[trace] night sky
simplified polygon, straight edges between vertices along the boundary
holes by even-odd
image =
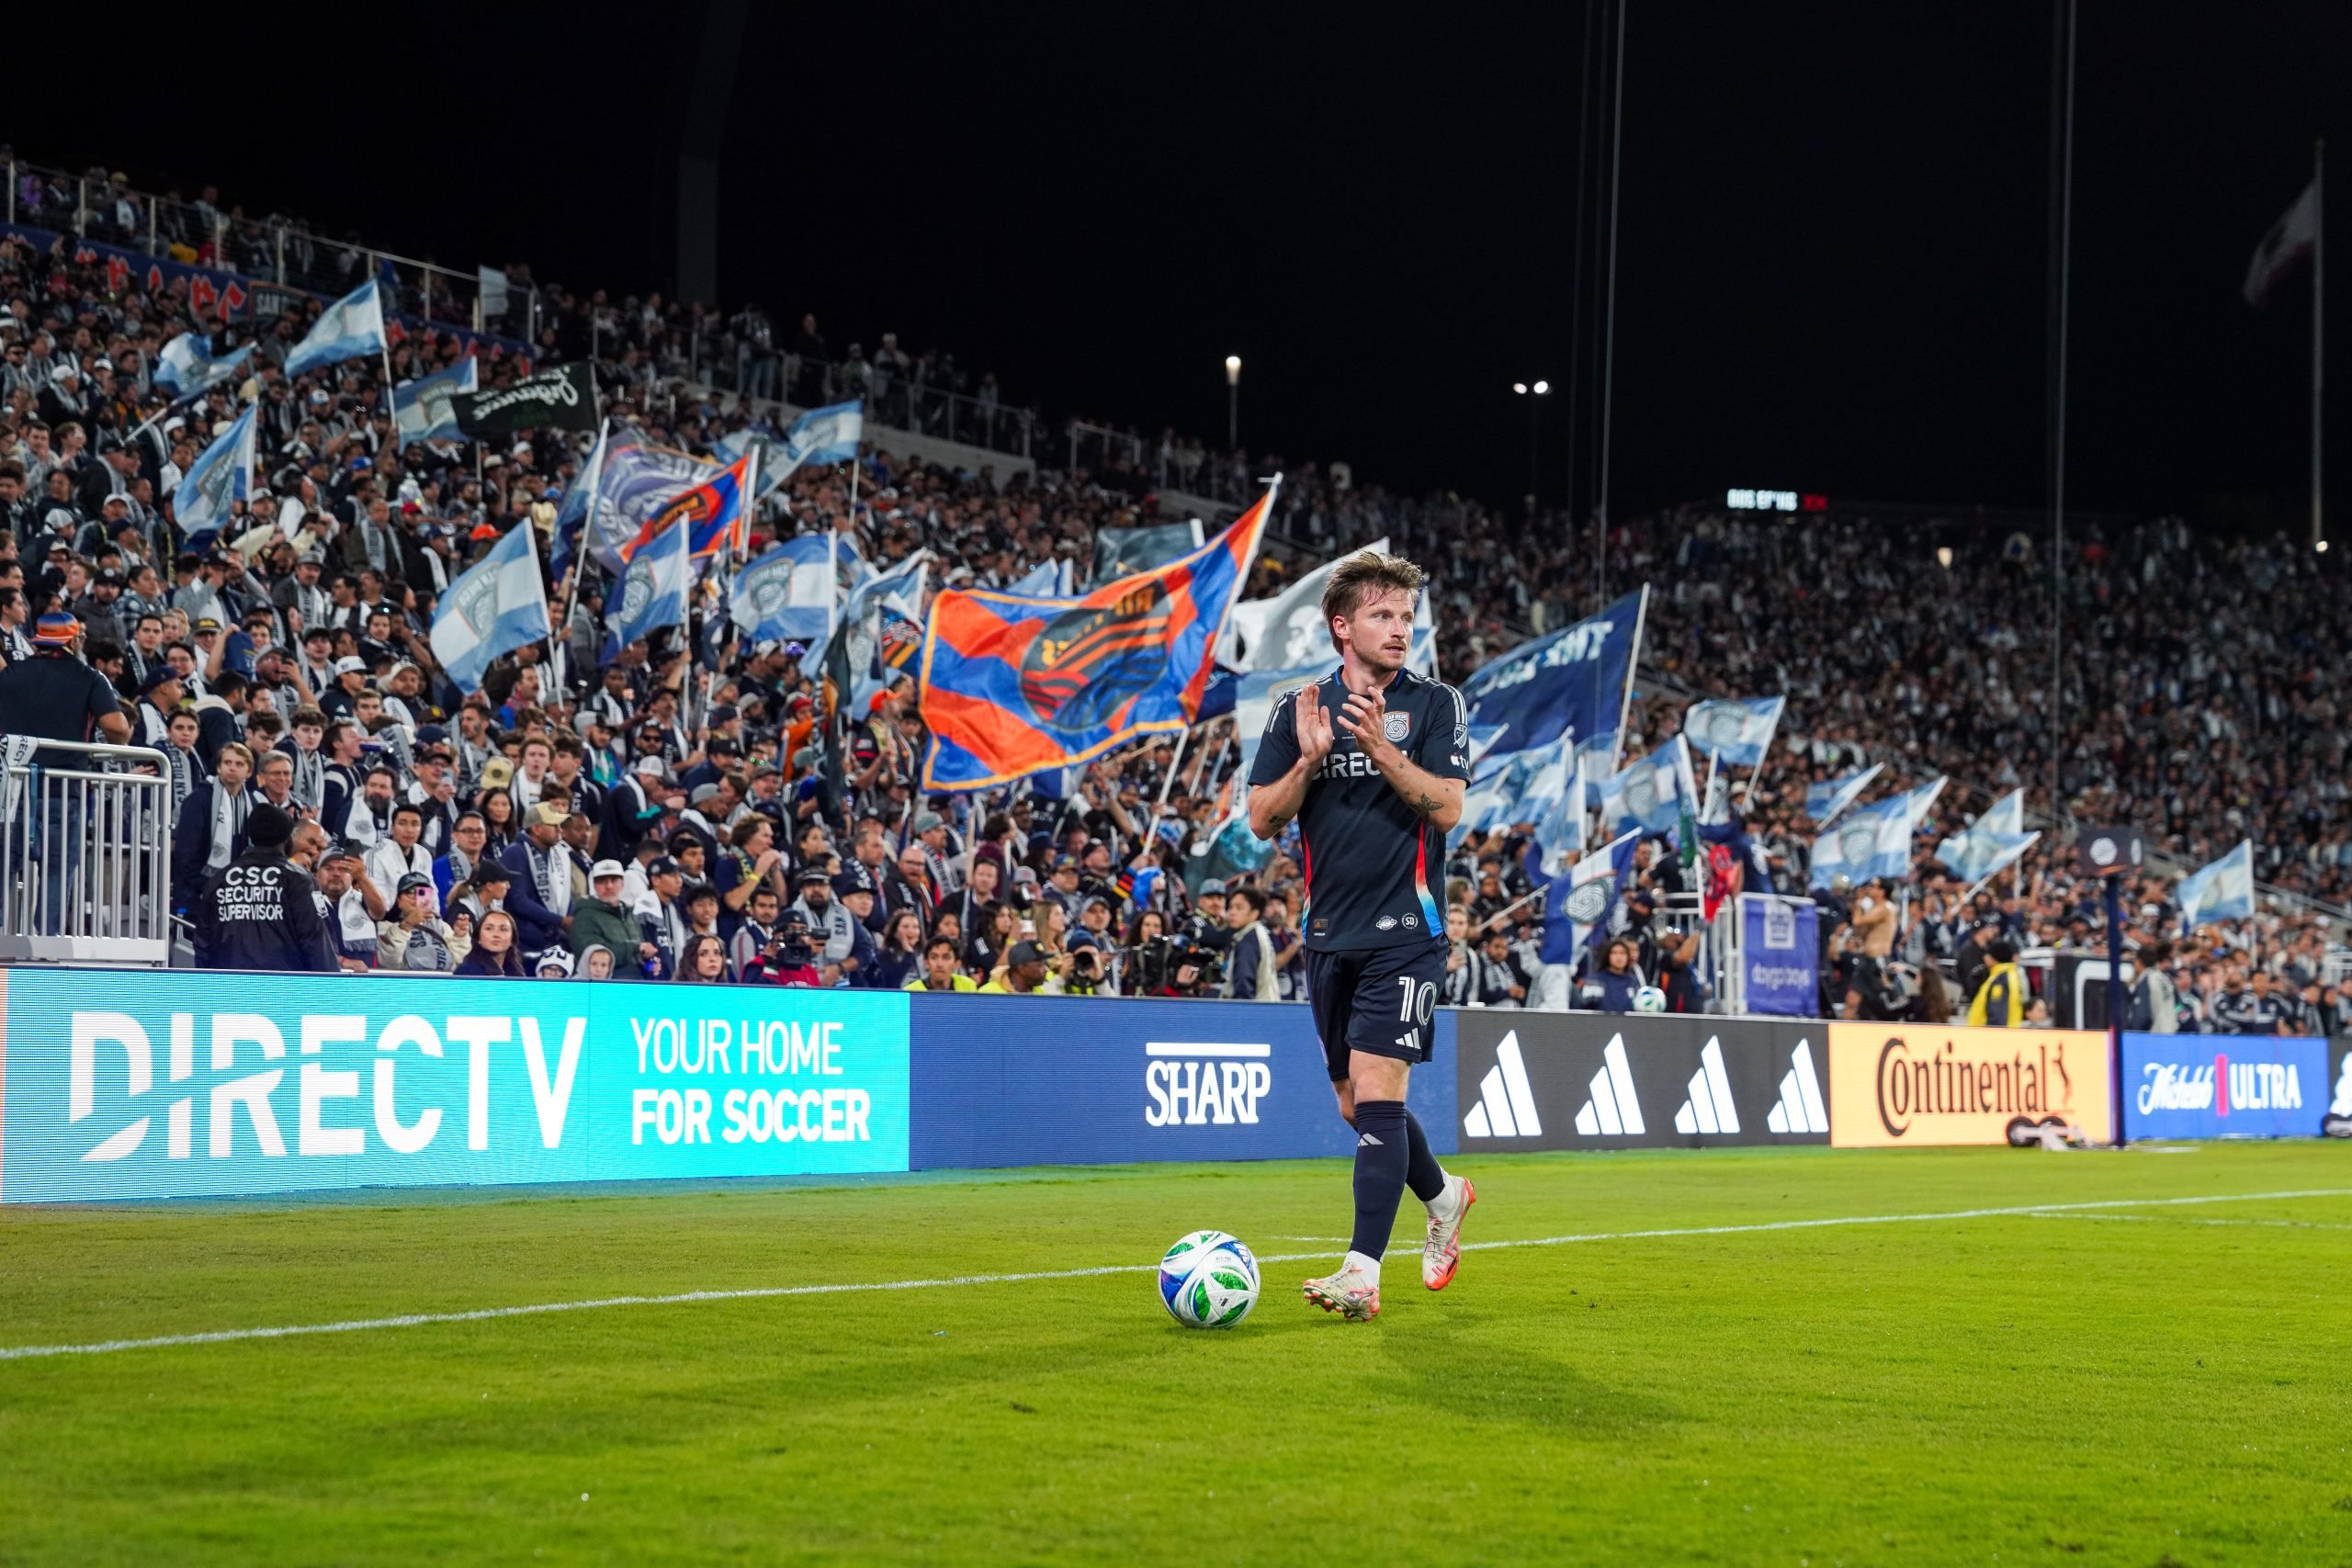
[[[782,322],[813,309],[836,348],[894,328],[910,349],[941,346],[1051,410],[1223,436],[1226,354],[1243,355],[1242,441],[1294,457],[1350,458],[1363,479],[1510,501],[1527,488],[1528,412],[1511,380],[1569,378],[1585,8],[1578,5],[1282,24],[1251,10],[1099,13],[1048,27],[983,8],[753,7],[723,152],[720,276],[725,303],[758,297]],[[1626,27],[1613,489],[1619,514],[1745,483],[1893,501],[2042,504],[2052,15],[2047,5],[1734,6],[1632,0]],[[2203,526],[2300,525],[2308,502],[2309,273],[2253,310],[2238,292],[2255,244],[2309,180],[2314,135],[2335,141],[2352,213],[2352,7],[2328,3],[2157,7],[2084,0],[2078,30],[2069,505],[2187,514]],[[226,196],[457,265],[528,257],[543,278],[629,292],[666,283],[673,229],[674,109],[693,41],[690,4],[666,34],[638,6],[586,30],[594,7],[469,11],[463,28],[373,33],[386,73],[342,86],[319,73],[318,7],[256,17],[205,68],[233,59],[250,113],[196,118],[177,93],[89,108],[63,73],[12,85],[6,135],[37,162],[129,165],[142,182],[217,180]],[[2329,466],[2352,505],[2352,376],[2338,348]],[[1543,495],[1563,494],[1566,386],[1542,411]],[[2338,344],[2352,344],[2352,287],[2338,285]],[[96,83],[112,68],[66,42]]]

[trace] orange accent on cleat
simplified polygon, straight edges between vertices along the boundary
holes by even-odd
[[[1475,1184],[1464,1177],[1461,1205],[1450,1224],[1432,1218],[1428,1222],[1428,1238],[1425,1243],[1422,1271],[1425,1286],[1431,1292],[1444,1290],[1458,1270],[1460,1247],[1459,1239],[1461,1228],[1469,1210],[1476,1201]]]

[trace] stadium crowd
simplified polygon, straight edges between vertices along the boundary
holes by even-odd
[[[582,452],[545,434],[486,454],[396,442],[374,357],[286,378],[279,370],[304,321],[193,320],[184,288],[152,294],[69,254],[0,239],[0,660],[84,657],[169,766],[175,822],[170,897],[207,938],[201,894],[240,855],[278,856],[315,880],[328,916],[296,965],[1099,994],[1296,996],[1300,885],[1289,853],[1227,879],[1215,841],[1236,748],[1229,720],[1098,761],[1057,799],[1029,790],[923,798],[920,702],[901,682],[829,743],[815,649],[730,639],[695,664],[673,635],[600,664],[601,600],[593,572],[565,626],[568,682],[533,647],[503,660],[470,698],[444,680],[425,637],[435,594],[513,526],[548,528]],[[1826,895],[1829,1006],[1934,1012],[1944,972],[1966,980],[1994,945],[2090,949],[2105,940],[2094,893],[2041,852],[1966,902],[1928,849],[1990,795],[2019,784],[2041,812],[2054,747],[2073,816],[2143,825],[2157,846],[2192,863],[2251,837],[2267,879],[2318,898],[2340,899],[2352,869],[2344,774],[2344,670],[2320,564],[2284,545],[2220,545],[2170,521],[2082,538],[2068,569],[2068,728],[2048,730],[2047,564],[2003,541],[1956,535],[1950,566],[1852,519],[1792,522],[1691,508],[1618,526],[1608,540],[1611,583],[1655,582],[1629,752],[1671,736],[1689,695],[1789,694],[1781,744],[1739,800],[1780,891],[1806,886],[1804,784],[1880,761],[1905,780],[1954,778],[1912,886],[1879,892],[1900,917],[1851,919],[1862,889]],[[1216,456],[1170,436],[1160,446],[1205,491],[1259,468],[1286,474],[1278,536],[1253,592],[1278,588],[1283,565],[1381,536],[1431,568],[1448,678],[1598,602],[1590,545],[1554,516],[1518,525],[1457,496],[1408,501],[1320,466]],[[749,416],[696,373],[717,363],[752,395],[869,398],[878,424],[922,427],[925,389],[962,389],[949,355],[831,355],[810,318],[786,341],[755,310],[731,316],[548,288],[538,363],[594,358],[608,413],[651,442],[700,452]],[[1061,556],[1084,578],[1096,530],[1151,519],[1148,464],[965,472],[909,461],[875,432],[855,502],[840,470],[797,471],[763,509],[763,532],[831,529],[877,567],[928,548],[944,582],[1001,586]],[[1449,1001],[1628,1005],[1634,986],[1655,981],[1676,1009],[1705,1005],[1684,867],[1652,844],[1613,940],[1574,978],[1542,961],[1542,912],[1517,834],[1466,835],[1448,868]],[[2181,941],[2167,879],[2150,875],[2132,889],[2130,944],[2171,978],[2146,999],[2181,1027],[2344,1029],[2352,1007],[2326,973],[2334,928],[2302,905]],[[188,329],[256,337],[259,448],[247,513],[200,553],[187,552],[164,501],[237,402],[234,383],[174,412],[153,380],[162,344]],[[458,338],[411,332],[389,356],[400,380],[454,362]],[[511,380],[522,356],[489,352],[483,384]]]

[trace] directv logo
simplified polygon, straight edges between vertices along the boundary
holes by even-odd
[[[1515,1030],[1506,1034],[1497,1048],[1497,1062],[1482,1078],[1479,1100],[1464,1118],[1464,1135],[1478,1139],[1541,1136],[1542,1129]]]

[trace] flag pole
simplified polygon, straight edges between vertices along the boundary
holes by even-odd
[[[2314,141],[2312,275],[2312,423],[2311,479],[2312,538],[2315,549],[2325,548],[2323,516],[2323,463],[2322,459],[2324,254],[2324,138]]]

